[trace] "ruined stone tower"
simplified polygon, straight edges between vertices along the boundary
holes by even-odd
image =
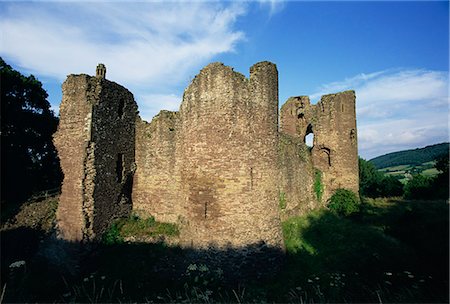
[[[94,240],[102,234],[114,218],[128,215],[132,209],[131,200],[131,191],[133,174],[135,167],[134,157],[135,145],[135,123],[137,111],[137,106],[131,93],[120,85],[105,79],[106,71],[104,65],[100,64],[97,68],[97,77],[91,77],[87,75],[69,75],[63,86],[63,98],[60,108],[60,121],[58,129],[54,136],[54,140],[61,162],[64,177],[59,205],[57,212],[57,223],[60,237],[70,241],[79,241]]]
[[[320,102],[313,106],[306,96],[292,97],[281,107],[280,119],[278,113],[278,73],[275,65],[269,62],[261,62],[251,66],[249,78],[220,63],[212,63],[201,70],[185,91],[179,112],[161,111],[149,124],[137,116],[137,107],[130,92],[119,85],[105,79],[106,69],[104,65],[97,66],[97,76],[70,75],[63,86],[63,99],[60,110],[61,120],[55,139],[65,177],[57,217],[61,237],[70,240],[93,240],[102,234],[114,218],[128,215],[131,210],[143,216],[154,216],[156,220],[177,223],[181,229],[181,244],[188,247],[203,248],[211,246],[240,248],[256,244],[265,244],[271,247],[283,248],[281,220],[323,206],[337,188],[346,188],[358,193],[358,169],[355,94],[351,91],[323,96]],[[314,133],[313,148],[306,147],[305,136]]]
[[[326,201],[336,189],[341,188],[352,190],[357,194],[359,189],[358,166],[358,158],[356,126],[355,97],[354,91],[346,91],[341,93],[324,95],[316,105],[311,104],[308,96],[292,97],[281,107],[281,132],[305,142],[305,138],[309,133],[314,133],[314,140],[311,152],[313,167],[320,172],[324,188],[322,200]]]
[[[278,174],[277,153],[278,131],[277,127],[278,107],[278,77],[275,65],[266,61],[252,66],[249,79],[218,62],[203,68],[185,91],[179,112],[160,112],[150,124],[139,122],[137,128],[136,161],[137,167],[133,191],[133,203],[135,210],[145,211],[160,220],[180,223],[182,227],[182,239],[185,246],[204,247],[211,245],[220,246],[242,246],[262,241],[273,246],[282,247],[281,224],[277,208],[278,204],[277,178]]]

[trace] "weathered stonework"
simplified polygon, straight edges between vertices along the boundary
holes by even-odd
[[[113,218],[128,215],[131,209],[138,214],[152,215],[158,220],[180,224],[182,246],[198,248],[215,247],[239,248],[256,244],[266,244],[271,247],[283,248],[281,219],[300,214],[323,205],[336,188],[346,188],[358,192],[358,167],[356,133],[355,96],[353,91],[323,96],[318,105],[311,105],[308,97],[292,97],[281,107],[280,120],[278,113],[278,73],[275,65],[269,62],[260,62],[251,67],[249,79],[220,63],[212,63],[201,70],[185,91],[179,112],[161,111],[149,124],[136,116],[137,107],[130,92],[114,83],[105,80],[106,69],[99,65],[96,78],[85,75],[70,75],[64,84],[60,126],[55,138],[65,177],[58,215],[59,229],[63,238],[73,240],[90,240],[100,236]],[[315,135],[312,150],[305,145],[305,136],[312,131]],[[319,170],[322,192],[320,198],[314,188]],[[117,181],[119,167],[123,177]]]
[[[131,93],[121,86],[104,78],[106,70],[94,77],[86,75],[69,75],[63,86],[63,98],[60,108],[60,123],[57,131],[54,136],[54,141],[58,151],[64,176],[61,195],[57,215],[58,230],[61,238],[72,241],[84,241],[96,239],[106,230],[113,219],[122,216],[129,214],[132,208],[131,201],[131,194],[133,178],[135,167],[134,155],[135,151],[135,125],[137,110],[137,106]]]
[[[323,189],[322,203],[326,202],[336,189],[341,188],[352,190],[357,194],[359,189],[358,164],[356,124],[355,99],[355,91],[346,91],[341,93],[324,95],[316,105],[311,105],[309,98],[305,96],[291,97],[281,108],[281,117],[280,122],[281,132],[291,137],[300,139],[304,144],[306,135],[314,133],[314,140],[311,155],[313,167],[321,172]]]

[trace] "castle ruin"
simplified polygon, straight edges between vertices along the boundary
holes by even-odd
[[[355,95],[353,91],[326,95],[314,106],[306,96],[289,98],[278,113],[278,74],[275,64],[268,62],[261,62],[251,66],[249,78],[220,63],[213,63],[203,68],[186,89],[178,112],[161,111],[149,124],[138,116],[136,101],[127,89],[106,79],[105,65],[98,65],[96,77],[85,75],[69,75],[63,86],[63,97],[60,109],[60,124],[54,139],[61,161],[64,178],[57,216],[60,238],[71,241],[88,241],[98,239],[114,219],[128,215],[132,212],[154,216],[156,220],[180,224],[181,232],[180,240],[183,246],[197,248],[232,246],[237,247],[260,243],[279,248],[284,248],[280,220],[323,206],[336,189],[345,188],[358,193],[358,170]],[[313,147],[309,148],[305,143],[305,136],[314,133]]]

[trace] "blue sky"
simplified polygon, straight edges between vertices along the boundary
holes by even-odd
[[[289,96],[308,95],[316,102],[324,94],[350,89],[356,90],[359,151],[361,156],[368,159],[388,152],[419,147],[448,140],[449,94],[449,3],[445,1],[411,2],[366,1],[334,2],[302,1],[188,2],[83,2],[0,2],[0,54],[6,62],[25,74],[34,74],[43,82],[53,108],[57,111],[61,97],[61,85],[67,75],[82,73],[93,75],[97,63],[105,63],[107,67],[107,78],[125,86],[134,94],[142,117],[148,121],[162,109],[177,110],[184,90],[201,68],[213,61],[221,61],[248,76],[249,67],[259,61],[267,60],[276,63],[279,71],[279,86],[280,106]]]

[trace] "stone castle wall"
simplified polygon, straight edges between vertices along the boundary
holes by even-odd
[[[75,241],[93,240],[99,237],[108,227],[113,219],[122,216],[129,214],[132,208],[131,199],[132,179],[135,165],[134,161],[135,125],[137,106],[131,93],[122,86],[99,77],[92,77],[85,75],[69,75],[63,86],[63,98],[60,109],[60,123],[54,139],[59,155],[64,176],[61,195],[57,215],[58,229],[61,237],[66,240]]]
[[[82,75],[71,75],[64,84],[60,126],[55,138],[65,176],[58,214],[59,229],[63,238],[73,240],[94,239],[102,233],[114,218],[129,214],[132,208],[137,214],[151,215],[160,221],[180,224],[182,245],[203,248],[213,245],[217,247],[241,247],[262,242],[274,247],[283,248],[281,220],[325,205],[326,201],[337,188],[346,188],[358,192],[358,167],[356,133],[355,94],[351,91],[323,96],[320,102],[312,106],[307,96],[292,97],[284,104],[278,117],[278,73],[275,65],[269,62],[260,62],[251,67],[249,79],[220,63],[212,63],[201,70],[185,91],[179,112],[161,111],[149,124],[136,116],[137,108],[132,95],[125,88],[104,79],[104,67],[97,70],[97,77]],[[314,143],[311,149],[305,145],[305,135],[314,132]],[[322,191],[320,198],[314,188],[319,174]]]
[[[149,123],[145,122],[138,118],[136,125],[136,150],[135,154],[137,168],[134,177],[133,190],[132,194],[133,202],[133,208],[136,213],[145,216],[153,215],[158,221],[177,223],[180,217],[183,213],[182,205],[179,203],[182,199],[180,183],[179,172],[176,161],[175,153],[178,143],[177,136],[179,121],[179,114],[176,112],[162,111]]]
[[[282,106],[280,124],[281,132],[292,137],[304,142],[307,135],[313,133],[314,139],[311,151],[312,166],[321,173],[321,182],[324,188],[320,204],[326,202],[336,189],[341,188],[352,190],[357,194],[359,190],[357,140],[356,128],[355,95],[354,91],[346,91],[341,93],[324,95],[316,105],[312,105],[307,96],[292,97]]]

